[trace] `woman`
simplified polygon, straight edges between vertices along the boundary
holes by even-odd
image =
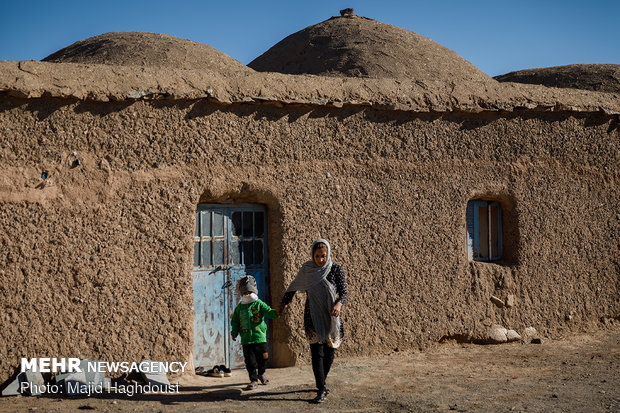
[[[304,321],[305,331],[310,344],[312,359],[312,366],[318,391],[316,398],[311,401],[317,403],[323,402],[329,391],[325,384],[326,378],[333,362],[335,349],[339,347],[344,337],[344,328],[340,315],[342,306],[345,302],[347,297],[347,289],[344,272],[340,265],[332,263],[330,245],[325,239],[318,239],[312,245],[311,260],[304,263],[295,278],[286,291],[280,305],[280,313],[291,302],[296,291],[307,291],[307,297],[304,314]]]

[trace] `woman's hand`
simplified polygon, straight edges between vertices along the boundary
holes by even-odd
[[[343,303],[339,302],[335,304],[331,311],[331,316],[339,316],[341,311],[342,304]]]

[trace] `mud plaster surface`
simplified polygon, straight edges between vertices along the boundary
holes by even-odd
[[[480,338],[494,322],[519,331],[534,325],[543,335],[619,317],[618,238],[620,223],[618,128],[613,117],[602,114],[416,114],[357,108],[271,108],[240,104],[223,106],[193,100],[103,103],[50,98],[23,99],[3,97],[0,108],[0,223],[0,290],[4,309],[0,315],[0,382],[7,379],[21,356],[81,357],[108,360],[191,360],[193,333],[192,277],[194,217],[198,202],[256,202],[268,205],[271,304],[276,305],[302,262],[313,239],[321,236],[331,240],[335,261],[344,266],[351,295],[343,313],[348,337],[340,351],[341,357],[427,347],[447,337]],[[499,200],[505,212],[505,261],[496,264],[468,263],[464,252],[465,210],[468,199],[487,198]],[[274,325],[271,353],[275,366],[307,362],[306,343],[302,330],[303,300],[296,298],[289,314]],[[517,297],[514,308],[498,308],[488,300],[492,294],[505,299],[509,293]],[[82,163],[72,169],[74,150]],[[40,178],[43,171],[48,172],[47,183]]]
[[[305,105],[317,108],[353,107],[359,109],[370,107],[383,110],[414,112],[454,112],[568,112],[603,113],[617,116],[620,112],[620,94],[606,93],[511,83],[502,83],[490,78],[480,81],[427,80],[338,78],[309,75],[290,75],[275,73],[242,72],[234,70],[221,72],[212,70],[111,66],[96,64],[56,63],[29,61],[2,61],[0,65],[0,90],[8,95],[21,98],[55,97],[72,100],[129,103],[137,99],[158,100],[177,102],[184,99],[196,99],[223,104],[240,103],[259,103],[283,107]]]

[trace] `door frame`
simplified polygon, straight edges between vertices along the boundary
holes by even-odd
[[[263,271],[262,280],[257,280],[259,287],[259,296],[263,301],[268,301],[270,292],[269,283],[268,235],[269,233],[268,210],[266,205],[258,203],[242,203],[238,204],[230,203],[199,203],[196,208],[196,218],[194,236],[194,242],[198,242],[198,247],[200,251],[200,242],[204,241],[200,233],[196,234],[199,225],[198,214],[204,211],[220,211],[225,218],[223,232],[224,241],[223,250],[223,264],[219,265],[214,262],[209,266],[201,266],[196,257],[196,248],[194,248],[194,254],[192,270],[192,281],[197,271],[224,271],[223,300],[226,300],[224,307],[229,313],[225,315],[224,326],[225,330],[224,335],[225,363],[228,367],[237,363],[233,360],[235,343],[230,338],[230,319],[235,306],[238,302],[239,298],[236,291],[236,282],[231,283],[231,279],[236,278],[232,271],[242,272],[252,275]],[[240,262],[234,264],[231,252],[234,239],[232,231],[232,216],[234,212],[263,212],[262,258],[262,264],[242,264],[244,260],[240,252],[238,257]],[[256,222],[252,224],[252,241],[256,241],[255,230]],[[192,287],[192,293],[195,309],[194,281]],[[196,354],[196,342],[194,344],[192,353]],[[194,314],[193,326],[196,322],[196,314]],[[213,235],[208,236],[213,242]],[[254,261],[255,254],[253,249],[253,260]],[[243,232],[241,239],[245,239]],[[256,215],[252,215],[254,220]]]

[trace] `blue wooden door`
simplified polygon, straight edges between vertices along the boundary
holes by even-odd
[[[235,307],[239,303],[240,299],[236,286],[239,279],[249,274],[256,278],[260,298],[266,301],[268,296],[267,267],[267,233],[266,210],[262,205],[236,205],[202,204],[197,208],[194,250],[193,288],[195,317],[194,322],[194,363],[196,367],[201,366],[210,368],[214,365],[224,364],[232,368],[244,367],[242,350],[239,339],[232,341],[230,334],[230,320]]]

